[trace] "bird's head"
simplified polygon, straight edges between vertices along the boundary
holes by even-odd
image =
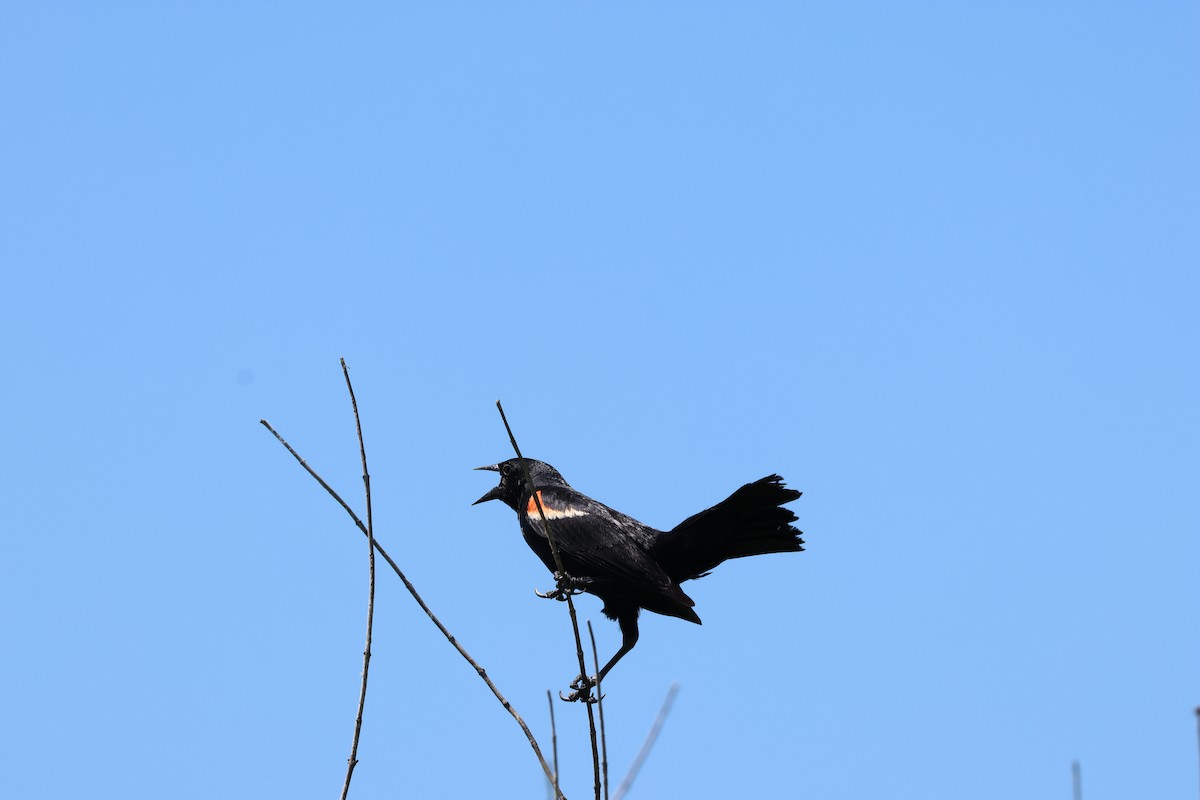
[[[497,472],[500,477],[500,483],[477,500],[474,504],[499,499],[516,511],[523,496],[529,493],[520,459],[514,458],[493,465],[483,466],[475,469]],[[558,471],[550,465],[533,459],[523,459],[527,468],[534,487],[559,486],[565,487],[569,486]]]

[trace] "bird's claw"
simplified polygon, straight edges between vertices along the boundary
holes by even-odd
[[[556,588],[544,593],[535,589],[535,593],[539,598],[565,601],[568,597],[580,594],[584,591],[583,587],[588,581],[584,579],[575,578],[565,573],[555,572]]]
[[[568,596],[574,596],[583,592],[579,589],[555,589],[544,593],[536,589],[534,591],[537,596],[544,599],[552,599],[561,601],[565,601]]]
[[[560,691],[560,698],[567,702],[573,702],[582,701],[590,704],[598,702],[602,695],[598,697],[592,695],[592,690],[598,683],[592,678],[585,675],[578,675],[568,686],[573,690],[569,695],[563,695]]]
[[[578,595],[582,593],[582,589],[559,589],[555,589],[544,593],[536,589],[534,591],[537,596],[544,599],[550,599],[564,601],[570,596]]]
[[[595,685],[590,679],[584,684],[576,686],[578,680],[570,685],[575,690],[565,695],[560,691],[560,699],[567,702],[577,702],[581,701],[588,704],[593,704],[597,703],[602,699],[604,695],[595,696],[591,692]]]

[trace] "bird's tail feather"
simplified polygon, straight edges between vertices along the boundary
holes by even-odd
[[[653,545],[650,553],[676,583],[703,576],[725,560],[748,556],[780,552],[798,552],[804,549],[801,532],[790,524],[798,519],[790,510],[781,506],[800,498],[801,492],[787,488],[779,475],[772,475],[743,486],[722,502],[685,520],[673,529],[662,534]]]

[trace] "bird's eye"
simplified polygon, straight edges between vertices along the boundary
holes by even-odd
[[[508,476],[512,474],[513,468],[510,464],[504,464],[500,467],[502,476]]]

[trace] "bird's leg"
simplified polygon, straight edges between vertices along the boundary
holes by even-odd
[[[637,619],[638,610],[636,606],[632,611],[619,614],[617,619],[622,632],[622,644],[619,649],[594,678],[583,675],[578,676],[568,685],[573,691],[567,695],[563,695],[560,691],[560,698],[567,702],[582,701],[590,703],[597,701],[591,694],[591,689],[600,683],[621,658],[633,649],[639,638]]]
[[[535,589],[535,593],[538,597],[563,601],[569,596],[580,594],[593,583],[593,579],[585,577],[576,578],[564,572],[555,571],[554,575],[556,582],[556,589],[544,593]]]

